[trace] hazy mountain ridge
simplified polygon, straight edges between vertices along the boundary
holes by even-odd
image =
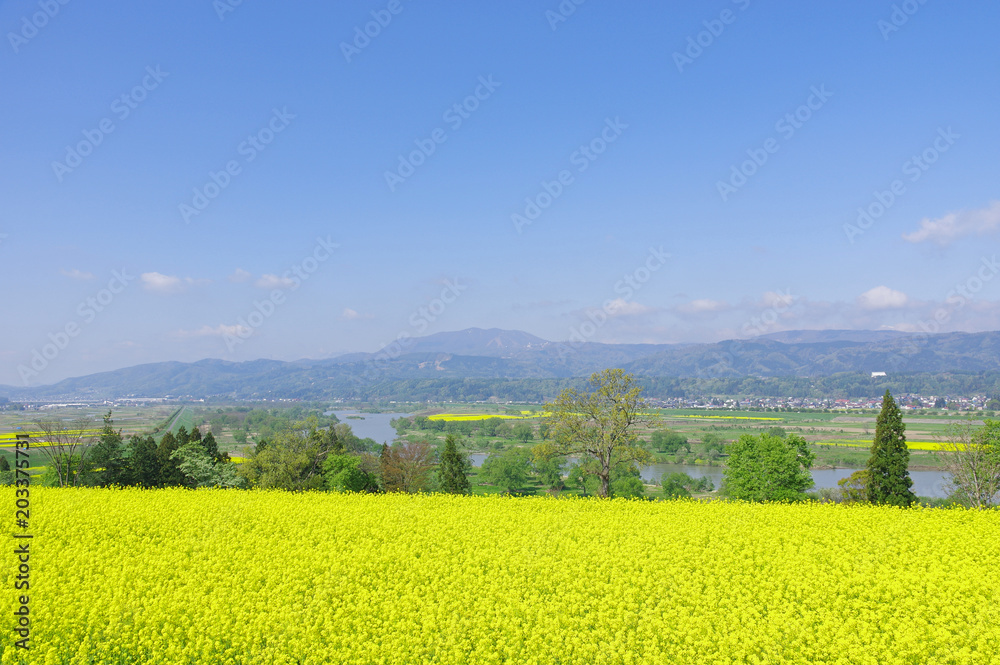
[[[350,354],[331,359],[292,361],[258,360],[241,362],[207,359],[192,363],[171,362],[153,363],[68,379],[52,385],[28,388],[8,386],[0,387],[0,395],[16,399],[103,398],[130,396],[228,396],[236,398],[271,397],[301,398],[347,396],[395,381],[498,379],[572,379],[609,367],[622,367],[643,377],[691,377],[703,379],[722,379],[746,377],[818,377],[844,373],[939,373],[1000,371],[1000,332],[962,333],[917,336],[889,331],[793,331],[743,340],[731,340],[708,344],[619,344],[550,342],[520,331],[470,329],[418,338],[397,358],[388,352]]]

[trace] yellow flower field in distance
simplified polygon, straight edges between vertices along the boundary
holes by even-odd
[[[872,444],[872,440],[845,440],[834,441],[820,441],[810,442],[814,445],[839,446],[843,447],[866,448],[871,448]],[[947,446],[941,442],[906,441],[907,448],[911,450],[930,451],[938,451],[946,449]]]
[[[303,494],[223,490],[31,489],[31,663],[360,663],[675,664],[696,663],[987,664],[1000,662],[1000,512],[800,505],[443,496]],[[9,549],[2,566],[2,664],[18,663],[12,636],[14,558]],[[13,543],[11,520],[5,520],[5,542]]]

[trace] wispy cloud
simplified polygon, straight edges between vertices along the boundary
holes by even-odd
[[[255,286],[264,289],[279,289],[290,288],[295,285],[295,280],[289,277],[280,277],[274,274],[264,274],[255,282]]]
[[[221,324],[214,327],[206,325],[196,330],[180,330],[175,333],[177,337],[190,338],[222,336],[245,336],[250,330],[238,324],[234,325]]]
[[[228,281],[235,283],[241,283],[249,281],[252,277],[251,273],[241,268],[237,268],[232,274],[227,277]]]
[[[145,289],[152,292],[169,294],[181,292],[190,286],[209,283],[209,280],[198,280],[188,277],[182,277],[167,275],[157,272],[149,272],[140,274],[140,279]]]
[[[341,314],[341,318],[345,320],[361,320],[372,319],[374,315],[368,314],[364,314],[360,313],[353,309],[349,308],[344,308]]]
[[[79,270],[74,268],[69,270],[64,269],[60,270],[61,274],[74,280],[83,281],[91,280],[95,278],[95,275],[89,272]]]
[[[676,310],[682,313],[689,314],[721,312],[730,308],[729,304],[723,301],[707,299],[696,299],[691,301],[677,306]]]
[[[947,246],[960,237],[971,235],[984,235],[1000,231],[1000,201],[995,201],[986,208],[954,212],[936,219],[923,219],[918,230],[908,234],[903,234],[903,238],[912,243],[930,241],[942,246]]]

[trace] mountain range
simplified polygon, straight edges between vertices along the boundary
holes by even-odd
[[[882,331],[809,330],[777,332],[748,339],[702,344],[623,344],[551,342],[522,331],[472,328],[407,340],[408,345],[389,347],[375,353],[353,353],[329,359],[288,361],[261,360],[238,362],[208,359],[192,363],[172,362],[151,363],[64,380],[52,385],[33,387],[0,386],[0,397],[26,400],[177,396],[194,397],[330,399],[370,396],[374,385],[379,396],[393,395],[392,382],[496,380],[562,380],[585,376],[608,367],[620,367],[641,377],[668,377],[714,379],[757,377],[822,377],[846,373],[886,372],[889,376],[922,373],[979,373],[1000,371],[1000,332],[923,334]]]

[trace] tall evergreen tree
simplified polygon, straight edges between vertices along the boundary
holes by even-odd
[[[467,474],[469,463],[467,457],[458,451],[455,436],[449,433],[446,437],[444,449],[441,455],[439,468],[440,490],[445,493],[460,494],[471,494],[471,485]]]
[[[875,436],[867,466],[868,474],[867,498],[872,503],[908,507],[918,500],[911,490],[912,482],[908,471],[909,451],[906,445],[905,430],[901,412],[890,393],[886,390],[881,411],[877,419]]]
[[[103,417],[103,427],[98,441],[89,454],[87,460],[87,465],[90,470],[87,476],[88,484],[104,486],[128,484],[127,471],[127,464],[121,430],[115,430],[113,426],[112,413],[110,409]]]
[[[163,487],[178,486],[184,484],[185,478],[179,467],[179,461],[171,457],[174,452],[182,447],[178,438],[168,431],[161,439],[157,447],[157,460],[159,467],[159,486]],[[184,442],[188,440],[189,436],[185,429],[180,427],[177,434],[183,434]]]
[[[160,479],[160,465],[157,454],[157,445],[153,437],[149,435],[142,437],[138,435],[132,435],[129,442],[130,454],[128,459],[129,465],[129,483],[135,485],[146,488],[158,486]]]

